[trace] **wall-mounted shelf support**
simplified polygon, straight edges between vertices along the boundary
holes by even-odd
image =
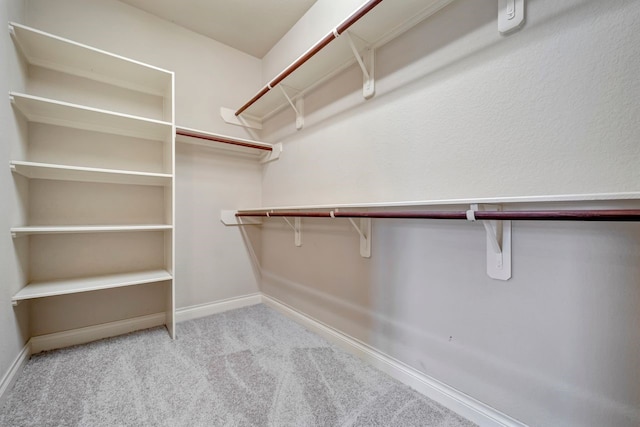
[[[256,129],[262,129],[262,122],[260,119],[250,116],[249,114],[245,114],[241,116],[235,114],[235,110],[229,108],[221,107],[220,110],[221,117],[226,123],[249,128]]]
[[[349,31],[345,31],[343,34],[346,38],[359,66],[363,73],[363,97],[366,99],[370,99],[375,93],[374,64],[374,54],[375,50],[368,44],[364,47],[363,55],[361,56],[353,40]]]
[[[302,245],[302,237],[301,218],[299,217],[295,217],[294,220],[294,224],[292,224],[286,217],[282,217],[288,225],[293,229],[294,233],[294,242],[296,247],[301,247]]]
[[[518,29],[524,24],[525,20],[524,14],[525,2],[524,0],[499,0],[498,21],[498,28],[501,34],[505,34]]]
[[[360,237],[360,255],[365,258],[371,258],[371,218],[360,218],[360,223],[358,226],[352,218],[348,218],[350,222]]]
[[[491,278],[499,280],[509,280],[511,277],[511,221],[505,220],[481,220],[485,229],[487,242],[486,246],[487,256],[487,273]],[[471,221],[476,221],[476,213],[479,209],[478,204],[472,204],[467,212],[467,219]],[[496,205],[483,205],[483,211],[501,211],[501,207]]]
[[[296,96],[295,102],[290,98],[285,89],[283,84],[279,85],[279,86],[284,96],[294,111],[296,115],[296,129],[301,130],[304,125],[304,100],[302,96]]]

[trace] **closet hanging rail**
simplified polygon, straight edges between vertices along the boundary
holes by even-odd
[[[205,134],[200,133],[177,128],[176,131],[176,135],[179,135],[189,137],[196,138],[233,145],[251,148],[260,150],[269,151],[273,151],[273,148],[271,146],[255,144],[248,141],[234,139],[222,136]]]
[[[378,218],[401,219],[431,219],[476,220],[506,220],[569,221],[640,221],[640,209],[623,209],[621,210],[543,210],[521,211],[475,211],[471,214],[467,211],[350,211],[346,210],[310,211],[279,211],[275,210],[255,211],[237,211],[235,217],[293,217],[342,218]]]
[[[235,116],[238,116],[286,78],[287,77],[350,27],[369,12],[383,0],[370,0],[359,9],[347,18],[331,32],[319,41],[297,60],[279,74],[265,86],[252,98],[235,112]]]

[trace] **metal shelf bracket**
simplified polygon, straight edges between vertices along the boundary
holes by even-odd
[[[284,221],[293,229],[294,233],[294,242],[296,247],[301,247],[302,245],[302,237],[301,218],[299,217],[295,217],[294,220],[294,224],[293,224],[285,217],[283,217]]]
[[[511,221],[495,220],[481,220],[486,232],[487,273],[491,278],[499,280],[509,280],[511,277]],[[472,204],[467,212],[467,219],[471,221],[476,221],[475,212],[479,210],[478,204]],[[496,205],[484,205],[482,210],[497,211],[501,210],[501,207]]]
[[[352,218],[348,218],[350,222],[360,237],[360,255],[365,258],[371,258],[371,218],[361,218],[358,226]]]
[[[284,85],[280,84],[279,86],[284,96],[294,111],[296,115],[296,129],[299,130],[303,128],[304,124],[304,100],[302,96],[295,97],[295,102],[290,98],[285,89]]]
[[[349,31],[345,31],[343,34],[346,38],[358,64],[362,70],[363,76],[363,97],[366,99],[370,99],[375,93],[374,62],[374,55],[375,50],[370,46],[366,45],[361,56],[353,40]]]

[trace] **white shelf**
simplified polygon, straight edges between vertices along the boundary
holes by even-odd
[[[13,296],[12,301],[14,305],[23,300],[84,292],[137,285],[148,283],[159,282],[173,279],[172,276],[167,270],[152,270],[150,271],[145,271],[116,274],[60,280],[46,281],[30,283]]]
[[[88,182],[140,185],[165,186],[171,185],[172,175],[168,174],[152,173],[132,171],[73,166],[20,161],[12,161],[10,165],[12,171],[28,178],[33,179],[39,179]]]
[[[171,141],[172,137],[173,127],[171,123],[93,108],[16,92],[10,92],[10,98],[14,106],[18,108],[29,121],[87,130],[161,141]]]
[[[624,192],[622,193],[603,193],[581,194],[551,195],[505,197],[477,198],[445,199],[383,202],[365,203],[341,203],[331,204],[275,206],[239,208],[240,211],[290,210],[341,209],[359,208],[363,209],[374,208],[393,208],[437,206],[448,206],[478,204],[510,204],[543,203],[574,203],[591,202],[595,203],[604,202],[616,202],[640,200],[640,193],[634,192]]]
[[[88,78],[141,92],[164,96],[170,93],[172,77],[172,72],[148,65],[59,37],[15,23],[9,23],[9,29],[16,43],[20,48],[29,63],[38,66]]]
[[[169,230],[173,228],[171,225],[159,224],[152,224],[150,225],[97,225],[75,226],[26,226],[12,227],[10,230],[14,238],[17,237],[36,234],[61,234],[84,233],[120,232],[160,231]]]
[[[405,0],[399,1],[387,0],[381,2],[368,13],[352,25],[348,30],[361,53],[367,45],[374,49],[383,45],[441,9],[454,0]],[[287,87],[288,94],[293,101],[356,62],[355,57],[345,36],[341,35],[323,48],[312,57],[279,83]],[[274,87],[244,111],[243,117],[260,121],[265,120],[277,112],[289,105],[279,88]],[[284,71],[296,64],[297,60],[283,70]],[[308,52],[320,42],[311,47]]]
[[[209,148],[223,150],[247,155],[257,157],[265,161],[275,160],[279,157],[282,150],[282,144],[273,144],[252,140],[228,136],[215,133],[184,127],[176,126],[176,143],[185,143],[204,146]]]

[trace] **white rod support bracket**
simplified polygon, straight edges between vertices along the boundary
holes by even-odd
[[[9,100],[11,104],[14,104],[15,103],[15,99],[13,95],[10,92],[9,94]]]
[[[15,29],[13,25],[9,24],[8,27],[9,34],[12,36],[15,36]]]
[[[365,258],[371,258],[371,218],[362,218],[361,217],[359,227],[352,218],[348,218],[350,222],[360,237],[360,255]]]
[[[511,277],[511,221],[495,220],[482,220],[486,235],[487,273],[491,278],[499,280],[509,280]],[[478,204],[473,204],[467,214],[467,218],[475,222],[475,217],[474,212],[478,211]],[[485,205],[483,210],[494,211],[501,210],[500,206],[489,206]]]
[[[17,306],[23,301],[21,300],[12,300],[12,306],[16,307]]]
[[[262,220],[260,218],[246,217],[242,220],[235,216],[238,210],[221,210],[220,215],[220,219],[223,224],[227,226],[231,226],[254,225],[258,225],[262,224]]]
[[[226,123],[253,129],[262,129],[262,123],[260,119],[256,118],[244,113],[240,116],[235,116],[235,110],[229,108],[221,107],[220,110],[221,117]]]
[[[272,145],[272,150],[265,155],[260,159],[260,163],[264,164],[280,158],[280,156],[283,150],[283,146],[282,143],[277,143]]]
[[[296,247],[301,247],[302,245],[302,234],[301,221],[301,217],[295,217],[294,220],[294,224],[290,224],[292,223],[285,217],[283,217],[283,218],[288,225],[293,229],[294,233],[294,242]]]
[[[371,46],[366,46],[362,56],[360,54],[353,40],[349,31],[345,31],[343,34],[347,39],[350,47],[363,73],[363,97],[366,99],[370,99],[375,93],[374,64],[374,55],[375,50]]]
[[[279,86],[284,96],[294,111],[296,115],[296,129],[299,130],[303,128],[304,124],[304,101],[302,96],[298,96],[294,102],[289,96],[284,88],[284,87],[281,83]]]
[[[499,0],[498,19],[498,28],[501,34],[505,34],[518,29],[524,24],[525,20],[524,10],[525,6],[525,0]]]

